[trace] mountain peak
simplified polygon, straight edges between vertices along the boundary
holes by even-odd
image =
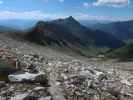
[[[65,20],[66,20],[74,22],[79,22],[72,16],[70,16],[64,19]]]
[[[73,25],[80,25],[80,24],[74,17],[70,16],[66,18],[65,17],[64,22],[70,25],[72,24]]]
[[[53,22],[57,24],[67,25],[65,26],[70,25],[80,25],[80,24],[74,17],[70,16],[68,17],[67,17],[63,19],[61,18],[62,19],[58,19],[51,22]]]
[[[74,20],[75,20],[73,16],[70,16],[65,19]]]

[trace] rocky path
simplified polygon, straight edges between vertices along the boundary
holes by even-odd
[[[50,74],[49,78],[50,76],[49,81],[51,86],[50,89],[50,93],[52,94],[53,100],[67,100],[64,98],[64,94],[63,96],[60,86],[59,88],[57,82],[58,84],[57,80],[57,76],[56,78],[57,73],[54,71],[57,70],[53,67],[55,66],[51,67]]]

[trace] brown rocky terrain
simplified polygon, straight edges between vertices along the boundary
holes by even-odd
[[[74,53],[61,52],[60,50],[50,47],[45,47],[22,40],[16,40],[7,36],[4,34],[0,34],[0,60],[8,62],[11,68],[7,67],[8,71],[6,70],[7,74],[7,78],[2,79],[0,82],[0,100],[133,100],[133,71],[132,62],[120,63],[122,62],[116,62],[108,61],[110,62],[99,61],[96,59],[89,59],[78,55]],[[5,76],[0,76],[1,78]]]

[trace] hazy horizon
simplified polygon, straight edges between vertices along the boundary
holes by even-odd
[[[129,20],[133,19],[133,14],[132,12],[133,8],[133,4],[131,0],[0,0],[0,20],[34,20],[51,19],[64,18],[69,16],[73,16],[75,18],[79,20],[105,20],[118,21]]]

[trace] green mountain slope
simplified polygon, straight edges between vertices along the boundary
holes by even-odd
[[[119,39],[124,41],[128,41],[132,39],[133,39],[133,20],[129,20],[129,21],[118,22],[114,22],[107,24],[99,24],[95,25],[92,27],[90,28],[94,29],[98,29],[108,33],[110,33]]]
[[[72,17],[71,16],[65,19],[60,19],[48,22],[44,22],[42,21],[38,22],[34,28],[30,30],[29,34],[27,36],[29,40],[44,44],[50,44],[55,43],[59,45],[63,44],[69,46],[71,45],[76,46],[88,47],[93,46],[100,47],[117,48],[118,48],[124,45],[124,43],[112,35],[98,30],[94,31],[83,26],[77,21]]]
[[[113,58],[117,58],[121,60],[133,60],[133,43],[129,44],[125,46],[110,52],[110,53],[107,54],[107,56]]]

